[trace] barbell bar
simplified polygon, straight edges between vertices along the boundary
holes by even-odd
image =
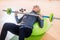
[[[20,11],[15,12],[17,11],[13,11],[11,10],[13,9],[9,8],[6,10],[2,10],[6,12],[7,12],[8,16],[9,15],[12,13],[17,13],[29,15],[35,16],[39,16],[38,14],[34,14],[32,13],[33,14],[27,13],[29,14],[25,13],[22,13],[27,10],[23,9],[20,9]],[[54,14],[52,13],[51,12],[50,16],[41,16],[44,18],[49,18],[50,22],[54,21],[52,20],[55,19],[60,20],[60,18],[54,17],[53,18]]]

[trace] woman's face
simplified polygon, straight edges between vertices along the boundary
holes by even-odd
[[[35,6],[34,8],[33,6],[33,10],[36,12],[40,12],[40,10],[39,6]]]

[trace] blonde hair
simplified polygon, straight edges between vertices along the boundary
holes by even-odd
[[[33,8],[40,7],[38,5],[34,5]]]

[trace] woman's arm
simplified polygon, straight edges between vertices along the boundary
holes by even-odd
[[[41,15],[39,15],[38,20],[38,21],[40,28],[43,28],[44,24],[44,21]]]
[[[23,17],[22,16],[19,20],[17,15],[16,17],[15,15],[16,22],[19,23],[20,23]]]
[[[20,23],[23,17],[22,16],[19,20],[18,17],[17,12],[16,10],[15,16],[16,22],[19,23]]]

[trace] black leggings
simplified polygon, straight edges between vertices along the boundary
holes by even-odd
[[[0,40],[5,40],[7,33],[7,31],[9,31],[14,34],[19,36],[19,40],[24,40],[25,36],[26,38],[30,36],[32,32],[32,29],[24,27],[23,25],[19,26],[15,24],[11,23],[5,23],[2,29],[0,36]],[[24,28],[21,28],[22,27]]]

